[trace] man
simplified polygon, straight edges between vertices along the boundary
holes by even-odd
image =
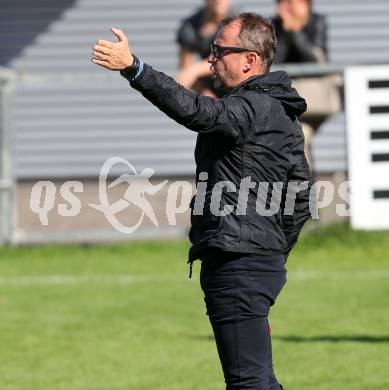
[[[270,309],[286,280],[285,261],[304,223],[309,217],[309,171],[303,150],[304,140],[297,116],[306,110],[305,102],[290,85],[290,81],[285,72],[268,73],[275,55],[275,35],[271,23],[259,15],[245,13],[224,20],[213,44],[209,59],[216,86],[228,89],[229,93],[219,100],[189,91],[164,74],[154,70],[132,55],[123,31],[112,29],[120,42],[98,41],[94,47],[92,62],[112,70],[119,70],[143,96],[180,124],[198,133],[195,152],[197,193],[192,202],[190,263],[197,259],[202,259],[200,280],[205,296],[207,311],[213,330],[228,390],[283,389],[275,377],[272,366],[271,347],[267,317]],[[283,190],[279,197],[281,206],[270,212],[268,206],[266,183],[270,183],[274,191],[281,184]],[[300,185],[301,191],[294,191],[294,196],[284,195],[288,180]],[[289,212],[291,197],[295,212]]]
[[[326,62],[327,54],[327,28],[325,16],[312,12],[312,0],[277,0],[277,15],[273,21],[275,27],[277,39],[277,63],[304,63],[308,62],[321,63]]]
[[[222,91],[214,88],[211,76],[212,74],[207,61],[210,51],[210,46],[216,35],[219,24],[223,19],[232,13],[230,8],[231,0],[205,0],[203,6],[192,15],[184,20],[179,29],[177,35],[177,41],[180,47],[180,70],[175,79],[183,86],[194,90],[208,96],[222,96]],[[198,61],[196,57],[201,57]]]
[[[277,48],[276,63],[325,63],[327,59],[327,26],[325,16],[312,12],[312,0],[277,0],[277,15],[272,21],[275,28],[277,39]],[[337,93],[333,77],[317,77],[311,78],[303,77],[294,79],[294,83],[300,91],[304,91],[304,95],[309,104],[311,117],[306,115],[302,124],[305,141],[305,153],[312,171],[313,169],[313,164],[311,152],[311,140],[317,128],[318,117],[311,114],[319,107],[323,107],[323,103],[329,98],[325,95],[328,91],[332,92],[330,96],[337,102]],[[335,93],[335,100],[333,97]]]

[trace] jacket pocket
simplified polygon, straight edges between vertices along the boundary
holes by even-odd
[[[189,235],[190,240],[193,244],[210,238],[216,234],[221,229],[222,216],[214,215],[211,210],[211,193],[207,193],[205,197],[204,206],[202,209],[202,214],[198,215],[194,214],[194,208],[195,196],[192,200],[190,205],[191,211],[191,227]],[[224,205],[223,199],[221,199],[220,205],[220,209],[223,209]]]
[[[247,240],[249,244],[267,251],[273,252],[277,252],[281,253],[285,247],[286,243],[285,236],[280,226],[276,221],[275,217],[271,216],[267,217],[261,216],[255,213],[249,219],[248,224],[249,228],[247,234]]]

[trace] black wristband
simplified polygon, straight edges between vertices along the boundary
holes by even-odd
[[[134,58],[133,64],[121,70],[120,73],[122,76],[129,80],[133,79],[135,77],[139,70],[140,64],[139,58],[133,55],[133,60]]]

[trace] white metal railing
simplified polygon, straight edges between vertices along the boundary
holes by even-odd
[[[351,221],[353,228],[374,230],[379,229],[389,229],[389,103],[389,65],[375,66],[351,67],[347,69],[345,77],[346,103],[346,111],[348,127],[348,164],[351,187],[350,205],[352,213]]]
[[[346,67],[345,65],[341,64],[323,63],[325,64],[307,63],[301,64],[276,64],[272,66],[271,71],[282,70],[286,71],[291,77],[308,77],[323,76],[337,74],[343,74]]]
[[[16,211],[14,202],[15,196],[15,181],[12,173],[11,154],[11,121],[9,120],[10,112],[10,97],[15,85],[16,74],[8,69],[0,67],[0,244],[12,242],[12,235],[15,215]]]

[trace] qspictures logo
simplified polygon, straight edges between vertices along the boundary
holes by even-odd
[[[112,227],[118,231],[126,234],[130,234],[138,229],[141,225],[145,216],[147,216],[155,226],[159,226],[157,219],[152,206],[145,196],[145,194],[153,195],[160,191],[166,184],[167,180],[155,185],[150,182],[150,178],[154,175],[155,171],[150,168],[146,168],[138,174],[134,167],[125,159],[118,157],[114,157],[105,162],[100,172],[99,179],[99,191],[100,205],[89,204],[89,206],[94,208],[102,212]],[[112,188],[122,183],[126,183],[128,187],[123,196],[123,198],[118,200],[114,203],[110,205],[107,194],[107,178],[113,166],[121,163],[128,167],[129,173],[122,174],[119,178],[113,181],[108,188]],[[141,216],[135,225],[131,226],[125,226],[116,218],[116,214],[128,208],[132,204],[141,209]]]
[[[164,209],[169,225],[173,226],[177,224],[177,215],[187,212],[193,193],[193,185],[188,181],[174,181],[170,183],[166,180],[161,181],[151,180],[155,174],[155,170],[151,168],[146,168],[139,172],[135,168],[129,161],[120,157],[112,157],[103,164],[99,176],[98,195],[99,203],[85,206],[101,212],[112,227],[119,232],[126,234],[130,234],[136,231],[146,218],[157,228],[159,224],[158,217],[149,199],[156,195],[163,189],[167,192]],[[318,210],[334,203],[335,194],[342,202],[335,205],[337,216],[351,216],[348,201],[350,190],[349,182],[345,181],[339,185],[336,195],[334,186],[330,181],[318,181],[309,189],[309,182],[276,182],[270,183],[253,181],[250,176],[243,178],[238,186],[229,181],[222,181],[215,183],[211,189],[207,183],[208,177],[208,172],[200,172],[195,196],[192,206],[194,215],[203,215],[207,207],[214,216],[225,217],[234,212],[238,215],[246,215],[250,196],[256,188],[255,211],[260,215],[268,217],[279,213],[282,204],[284,215],[294,215],[300,192],[305,192],[305,198],[309,200],[309,208],[313,219],[319,219]],[[54,210],[56,197],[58,193],[66,203],[59,203],[57,207],[58,214],[65,218],[75,217],[80,214],[83,206],[78,194],[84,192],[84,184],[80,181],[68,181],[62,184],[59,189],[53,181],[40,181],[35,183],[31,191],[30,204],[31,211],[37,215],[42,225],[49,226],[49,212]],[[117,214],[136,208],[139,218],[132,225],[127,225],[120,221]],[[126,189],[121,198],[110,203],[108,192],[117,186],[125,184]],[[237,204],[227,204],[223,198],[223,193],[236,193]],[[121,166],[121,172],[126,172],[112,180],[112,172],[116,166]]]

